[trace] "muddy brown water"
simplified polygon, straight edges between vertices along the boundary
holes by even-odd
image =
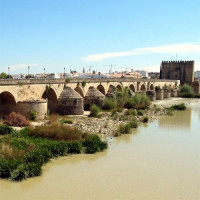
[[[109,149],[104,152],[93,155],[76,155],[64,157],[53,160],[43,167],[43,172],[42,176],[30,179],[17,183],[11,182],[4,180],[0,180],[0,200],[62,200],[66,199],[73,200],[79,199],[84,200],[97,199],[106,200],[108,199],[121,200],[200,200],[200,106],[193,106],[185,111],[176,112],[173,117],[167,116],[163,117],[147,126],[140,127],[130,135],[109,139]]]

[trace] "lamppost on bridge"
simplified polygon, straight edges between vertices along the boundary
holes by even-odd
[[[8,79],[10,79],[10,67],[8,67]]]
[[[28,66],[28,78],[29,78],[30,66]]]
[[[64,80],[65,78],[65,66],[64,68]]]
[[[44,80],[45,78],[45,67],[44,69]]]

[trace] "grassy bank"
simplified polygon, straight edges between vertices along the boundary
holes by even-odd
[[[3,127],[3,129],[7,129],[6,135],[0,139],[0,177],[8,179],[15,181],[20,181],[27,178],[35,176],[39,176],[42,172],[41,167],[51,159],[56,157],[63,156],[68,154],[89,153],[95,153],[99,151],[102,151],[107,148],[107,143],[101,140],[98,135],[84,133],[74,128],[64,126],[52,125],[50,126],[41,126],[34,128],[26,128],[19,131],[15,131],[11,128]]]

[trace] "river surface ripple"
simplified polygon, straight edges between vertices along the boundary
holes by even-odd
[[[92,155],[85,155],[85,154],[63,157],[53,160],[43,167],[43,172],[42,176],[33,178],[17,183],[11,182],[4,180],[0,180],[0,200],[62,200],[66,199],[73,200],[99,200],[97,199],[106,200],[108,199],[121,200],[200,200],[200,105],[193,106],[185,111],[176,112],[173,117],[168,116],[162,117],[157,121],[133,131],[133,134],[123,136],[109,139],[109,149],[104,152]]]

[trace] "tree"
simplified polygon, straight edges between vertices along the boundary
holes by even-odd
[[[0,75],[0,79],[9,79],[7,78],[12,77],[10,76],[4,72],[3,71]]]

